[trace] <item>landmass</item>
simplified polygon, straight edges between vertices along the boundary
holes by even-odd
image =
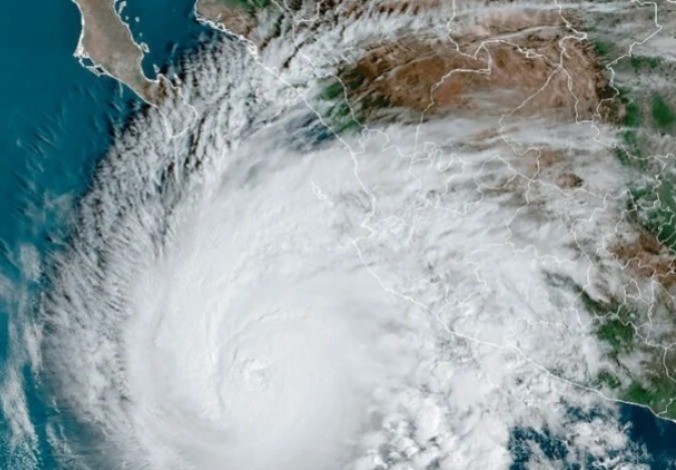
[[[160,80],[152,80],[144,75],[141,65],[144,55],[143,49],[134,40],[130,30],[115,10],[115,0],[73,0],[81,14],[82,30],[75,54],[85,66],[96,73],[111,76],[128,86],[143,99],[150,103],[154,103],[158,98]]]
[[[82,29],[75,55],[83,65],[95,73],[107,75],[126,85],[149,104],[156,104],[168,89],[168,84],[161,75],[156,79],[149,79],[144,73],[141,65],[144,57],[144,49],[134,41],[130,28],[123,20],[115,9],[116,0],[73,0],[81,14]],[[245,38],[250,38],[257,23],[253,11],[269,6],[270,0],[196,0],[195,12],[199,20],[217,29]]]
[[[663,80],[676,72],[672,57],[673,38],[658,33],[672,30],[676,23],[676,7],[666,2],[659,12],[648,4],[617,6],[613,13],[589,3],[582,12],[567,4],[531,3],[483,15],[459,6],[448,34],[445,38],[389,37],[365,43],[360,55],[342,64],[337,75],[327,80],[322,96],[327,108],[319,110],[325,122],[336,132],[367,128],[367,124],[406,112],[417,122],[451,112],[490,116],[540,116],[562,123],[613,127],[618,130],[618,142],[613,151],[626,170],[629,199],[624,219],[606,244],[583,254],[594,260],[598,252],[610,253],[626,285],[612,286],[579,285],[570,279],[552,276],[550,284],[576,294],[577,307],[593,317],[592,332],[604,346],[606,367],[579,385],[611,399],[647,406],[658,416],[676,420],[676,354],[673,348],[676,338],[674,288],[676,281],[676,171],[662,156],[671,155],[676,134],[676,99],[671,82]],[[115,10],[113,0],[74,0],[83,14],[83,30],[76,56],[91,59],[99,69],[123,82],[150,103],[157,99],[158,84],[144,76],[141,67],[143,52]],[[195,11],[199,20],[264,48],[266,30],[260,26],[261,10],[280,9],[268,0],[196,0]],[[266,31],[273,36],[285,28],[313,28],[320,22],[335,22],[340,15],[358,18],[369,14],[369,8],[381,8],[393,14],[435,8],[438,2],[431,0],[422,2],[395,1],[370,4],[348,1],[335,16],[322,16],[322,9],[338,2],[320,3],[312,22],[271,21],[283,12],[276,11],[266,20],[275,25]],[[529,178],[535,180],[558,164],[562,169],[554,181],[561,190],[584,189],[584,178],[565,169],[566,150],[543,145],[523,151],[523,157],[536,156]],[[514,144],[501,120],[500,127],[476,140],[477,147],[498,136]],[[639,287],[649,300],[633,294],[632,287]],[[300,2],[287,1],[288,11],[299,7]],[[627,31],[618,38],[617,30],[621,27]],[[572,383],[563,373],[551,372]]]
[[[255,0],[251,1],[239,0],[197,0],[195,7],[195,11],[198,19],[218,29],[224,30],[238,36],[244,37],[249,39],[257,23],[254,13],[255,9],[267,6],[270,0]]]
[[[581,12],[564,3],[537,2],[482,12],[470,2],[457,2],[448,36],[444,39],[393,35],[365,43],[360,55],[344,62],[335,77],[328,79],[321,97],[327,107],[321,111],[325,122],[337,133],[365,130],[376,121],[400,120],[407,112],[411,122],[433,119],[453,112],[487,116],[537,116],[563,123],[591,123],[618,128],[619,141],[613,153],[628,171],[629,204],[616,232],[601,249],[611,253],[624,286],[603,286],[593,278],[588,286],[576,285],[571,279],[551,277],[552,285],[572,292],[578,297],[576,308],[592,315],[592,332],[605,350],[607,365],[578,384],[613,400],[645,406],[658,416],[676,421],[676,354],[673,349],[676,327],[673,291],[676,281],[676,173],[658,156],[670,154],[676,134],[676,96],[665,78],[674,74],[674,61],[668,56],[674,41],[660,31],[672,31],[676,21],[676,7],[666,2],[659,10],[647,5],[617,4],[613,13],[588,3]],[[265,47],[261,10],[268,3],[227,0],[197,0],[196,11],[206,22]],[[532,164],[525,160],[523,174],[536,181],[561,168],[553,182],[564,191],[585,190],[585,178],[566,170],[567,150],[544,145],[523,152],[524,159],[537,158]],[[280,34],[278,29],[288,27],[298,32],[341,17],[367,17],[373,8],[395,15],[407,12],[415,15],[439,7],[441,1],[345,2],[336,17],[317,15],[312,22],[277,23],[271,34]],[[480,148],[500,136],[515,145],[507,127],[501,127],[477,139]],[[649,300],[632,295],[632,286],[639,287]],[[551,371],[566,381],[576,382],[559,371]],[[622,27],[628,31],[618,40],[617,29]]]

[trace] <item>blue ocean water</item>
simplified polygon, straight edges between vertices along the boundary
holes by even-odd
[[[655,418],[654,414],[646,408],[622,404],[619,407],[619,419],[621,424],[627,427],[630,446],[635,457],[634,463],[651,469],[664,470],[676,468],[676,447],[673,440],[676,435],[676,423]],[[543,456],[551,462],[563,463],[574,450],[569,448],[565,436],[557,436],[548,429],[535,429],[527,427],[517,427],[511,430],[508,447],[513,459],[509,470],[526,470],[532,466],[533,448],[537,449]],[[570,470],[602,470],[615,467],[607,459],[618,458],[618,451],[613,451],[604,456],[584,455],[578,456],[585,465],[573,464],[564,467]],[[577,408],[569,408],[568,414],[571,421],[580,422],[590,422],[596,418],[605,419],[604,413],[599,410],[581,410]]]
[[[79,36],[80,19],[75,5],[67,1],[49,2],[38,9],[26,2],[12,2],[6,6],[6,13],[0,17],[0,61],[4,72],[0,77],[0,214],[3,222],[0,226],[0,274],[30,292],[39,286],[22,269],[22,250],[29,245],[44,253],[55,249],[63,235],[64,216],[87,186],[98,158],[109,145],[113,129],[123,123],[126,116],[141,105],[140,101],[110,78],[99,79],[79,65],[72,55]],[[37,433],[39,461],[44,468],[54,465],[42,424],[50,411],[43,403],[29,368],[22,369],[26,392],[28,411]],[[15,302],[2,302],[0,314],[0,368],[5,374],[11,346],[8,327],[13,316],[26,314]],[[18,468],[22,461],[20,456],[10,455],[8,440],[12,435],[5,416],[1,416],[0,422],[3,468]]]
[[[630,426],[629,431],[629,439],[646,450],[645,462],[653,469],[676,469],[676,423],[669,421],[655,418],[654,414],[646,408],[629,405],[620,405],[620,417],[622,422]]]
[[[40,281],[27,273],[25,267],[33,248],[43,255],[59,249],[67,235],[68,221],[78,197],[86,191],[98,162],[109,146],[116,131],[120,130],[131,115],[146,105],[134,94],[111,78],[96,76],[81,66],[73,56],[80,32],[80,16],[75,4],[68,0],[58,0],[37,6],[28,2],[7,2],[0,17],[0,112],[0,250],[0,277],[30,294],[38,291]],[[143,24],[144,40],[152,50],[143,66],[154,76],[152,63],[165,71],[216,33],[212,30],[197,23],[191,15],[194,0],[130,0],[127,8],[142,21],[130,23],[135,32]],[[22,369],[28,411],[37,435],[36,459],[40,468],[55,468],[56,464],[45,431],[46,420],[54,413],[40,392],[29,367],[25,365]],[[0,371],[7,373],[8,359],[12,356],[10,327],[13,316],[26,314],[26,309],[3,297],[0,288]],[[0,417],[0,468],[26,468],[27,462],[10,451],[11,432],[6,415]]]
[[[211,28],[202,26],[198,24],[194,14],[194,0],[182,0],[174,2],[166,0],[143,1],[139,0],[132,0],[127,3],[121,14],[129,26],[137,43],[145,43],[150,49],[145,55],[142,65],[146,76],[156,78],[155,66],[163,73],[170,76],[177,72],[176,66],[186,54],[186,46],[190,49],[190,45],[195,38],[200,38],[200,42],[219,34]],[[189,40],[176,38],[175,33],[179,36],[187,33]]]
[[[78,197],[86,191],[97,163],[109,146],[116,131],[122,128],[129,117],[144,106],[143,102],[124,87],[108,77],[97,77],[79,65],[73,55],[80,31],[80,17],[75,5],[68,0],[58,0],[42,4],[37,8],[29,2],[7,2],[0,17],[0,64],[4,73],[0,76],[0,222],[0,275],[16,285],[23,285],[29,293],[39,290],[39,281],[26,273],[26,247],[34,247],[43,255],[59,248],[67,236],[68,221]],[[147,75],[154,76],[154,65],[165,71],[175,69],[180,60],[216,33],[192,20],[193,0],[129,0],[123,16],[127,16],[135,38],[148,44],[151,50],[143,64]],[[676,460],[676,424],[659,420],[643,408],[624,405],[620,408],[621,420],[630,426],[630,439],[650,452],[645,461],[654,469],[673,468]],[[29,414],[37,435],[36,457],[40,468],[58,467],[45,430],[46,422],[54,413],[27,365],[21,370]],[[12,349],[9,324],[13,317],[27,313],[13,302],[0,302],[0,371],[5,372]],[[533,442],[555,456],[565,453],[564,446],[546,433],[533,430],[514,430],[515,448],[522,449],[519,442]],[[25,468],[20,458],[10,452],[10,428],[5,416],[0,415],[0,468]],[[515,468],[523,456],[515,456]]]

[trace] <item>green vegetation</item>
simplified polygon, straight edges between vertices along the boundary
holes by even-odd
[[[601,371],[598,375],[595,381],[597,385],[605,385],[612,389],[616,389],[621,386],[621,382],[616,376],[611,373],[607,371]]]
[[[662,181],[659,185],[635,189],[630,192],[629,215],[633,219],[647,230],[652,233],[665,245],[669,247],[672,251],[676,252],[676,206],[674,186],[670,181]]]
[[[617,146],[615,150],[616,156],[622,164],[642,170],[647,169],[647,161],[641,150],[641,144],[638,133],[633,130],[622,131],[620,135],[622,139],[622,145]]]
[[[662,64],[662,60],[656,57],[642,56],[630,55],[632,56],[626,56],[620,59],[616,64],[617,70],[632,71],[637,74],[644,73],[650,73],[659,68]],[[605,47],[611,47],[606,45]]]
[[[633,68],[637,70],[642,69],[653,69],[659,66],[661,61],[658,58],[641,56],[631,56],[629,59],[630,64]]]
[[[634,312],[626,305],[614,301],[604,302],[593,299],[582,287],[569,281],[563,281],[572,286],[574,291],[579,294],[579,298],[585,309],[594,314],[594,322],[595,332],[599,339],[608,344],[611,348],[610,356],[616,359],[620,353],[629,352],[634,349],[635,341],[635,331],[632,323],[632,319]]]
[[[629,92],[624,89],[617,89],[616,93],[609,98],[614,99],[619,103],[618,107],[623,110],[623,117],[619,123],[626,128],[620,134],[622,143],[615,148],[615,155],[622,164],[642,170],[647,170],[647,161],[642,150],[643,144],[639,135],[639,130],[643,122],[643,112],[641,106],[633,99],[629,97]]]
[[[634,327],[629,323],[625,323],[618,319],[612,319],[606,321],[599,326],[597,330],[597,334],[599,338],[607,343],[612,347],[614,351],[630,350],[633,346],[634,334]]]
[[[639,106],[634,102],[628,102],[625,107],[625,113],[624,122],[623,122],[625,126],[634,128],[640,126],[641,122],[641,110]]]
[[[574,284],[574,291],[581,297],[579,297],[585,308],[591,312],[597,315],[604,314],[608,312],[606,305],[599,301],[594,300],[581,286]]]
[[[389,100],[380,94],[374,93],[358,95],[354,93],[365,83],[365,79],[359,72],[354,71],[342,74],[342,80],[335,79],[327,82],[319,94],[318,99],[329,104],[325,111],[321,113],[326,123],[337,133],[353,130],[360,129],[367,120],[374,117],[375,112],[392,106]]]
[[[621,133],[621,137],[624,145],[631,149],[633,155],[637,155],[640,152],[638,134],[634,131],[625,131]]]
[[[666,144],[663,134],[676,135],[676,102],[671,94],[657,88],[665,75],[671,73],[670,64],[659,57],[627,56],[612,65],[615,72],[613,85],[614,95],[605,90],[600,97],[609,101],[606,119],[618,126],[619,143],[614,152],[621,163],[631,168],[631,174],[641,173],[645,178],[639,177],[639,187],[630,190],[627,214],[633,224],[651,233],[663,244],[676,254],[676,175],[652,158],[651,154],[662,154],[670,150]],[[676,403],[671,407],[672,400],[676,400],[676,386],[664,369],[663,349],[650,347],[639,338],[639,332],[634,326],[649,320],[646,316],[626,305],[613,300],[601,301],[594,299],[579,286],[570,282],[584,307],[593,314],[593,330],[600,341],[608,346],[607,356],[619,367],[602,371],[594,379],[594,384],[614,390],[623,400],[649,407],[654,412],[676,420]],[[627,52],[612,42],[597,40],[592,42],[596,53],[605,64]],[[628,363],[639,359],[643,362],[641,369],[627,368]],[[631,378],[627,383],[624,377]]]
[[[333,107],[327,116],[328,123],[336,133],[340,133],[346,131],[356,130],[362,127],[361,122],[355,118],[354,113],[355,113],[347,102],[341,102]]]
[[[632,311],[625,305],[612,302],[605,304],[600,304],[600,309],[595,310],[596,317],[594,322],[596,333],[599,339],[609,345],[611,349],[610,356],[616,359],[622,353],[630,352],[634,349],[635,343],[635,330],[631,321]]]
[[[585,306],[596,315],[596,330],[598,337],[612,347],[610,355],[617,361],[619,352],[630,352],[636,348],[636,333],[631,323],[632,311],[625,305],[619,305],[613,302],[605,303],[594,300],[584,291],[580,291],[580,297]],[[657,413],[667,410],[666,417],[676,419],[676,404],[673,408],[669,407],[672,399],[676,399],[676,384],[665,374],[653,374],[649,375],[646,382],[633,381],[620,395],[623,400],[647,406]],[[617,376],[607,371],[602,371],[597,376],[595,381],[597,385],[604,385],[612,389],[620,389],[623,385]]]
[[[326,105],[320,107],[323,120],[334,132],[339,133],[346,131],[355,130],[362,127],[363,115],[345,98],[345,86],[341,81],[336,79],[326,83],[317,98]]]
[[[328,101],[332,101],[344,96],[344,89],[343,85],[340,81],[336,80],[336,81],[330,84],[324,88],[320,95],[320,99]]]
[[[627,401],[647,406],[658,415],[666,410],[665,416],[672,419],[676,419],[676,405],[670,406],[672,400],[676,399],[676,383],[665,375],[651,377],[648,383],[642,384],[634,381],[625,392],[622,398]]]
[[[639,137],[639,131],[643,121],[643,110],[635,98],[631,97],[630,91],[624,88],[618,87],[619,88],[613,89],[614,93],[607,97],[616,103],[617,112],[623,117],[617,119],[618,124],[622,125],[624,128],[620,135],[622,141],[620,145],[616,146],[615,151],[616,158],[624,165],[643,170],[648,166],[642,151],[642,143]]]
[[[597,55],[601,57],[606,57],[610,54],[612,50],[612,46],[608,43],[604,41],[600,40],[594,40],[592,44]]]
[[[607,301],[596,300],[587,293],[584,288],[568,277],[549,273],[547,276],[548,282],[557,287],[567,287],[575,293],[584,307],[594,316],[593,327],[599,339],[611,347],[609,355],[621,370],[630,375],[630,371],[623,366],[624,359],[620,354],[633,352],[648,353],[652,358],[646,361],[640,375],[633,377],[631,382],[627,387],[617,374],[610,370],[601,370],[592,381],[592,386],[607,388],[613,390],[617,397],[625,401],[647,406],[656,414],[665,412],[666,417],[676,419],[676,404],[671,408],[671,400],[676,398],[676,385],[666,373],[659,372],[663,368],[661,349],[646,349],[646,345],[638,339],[633,323],[639,321],[636,317],[637,313],[629,305],[620,303],[613,300]]]
[[[652,118],[657,128],[664,130],[670,130],[676,123],[676,113],[674,113],[666,101],[658,94],[654,94],[652,99],[651,108]]]

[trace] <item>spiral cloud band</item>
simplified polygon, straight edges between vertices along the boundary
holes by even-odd
[[[342,216],[314,194],[306,178],[310,177],[323,188],[340,191],[339,175],[349,175],[350,161],[329,155],[321,157],[292,156],[269,149],[254,153],[241,148],[242,167],[236,176],[218,182],[200,204],[195,204],[175,228],[161,261],[149,269],[135,287],[131,302],[136,318],[127,333],[130,386],[146,391],[146,398],[167,420],[161,428],[182,429],[181,434],[164,436],[152,415],[141,417],[152,430],[189,455],[196,454],[192,447],[221,437],[216,455],[198,453],[197,468],[221,468],[222,462],[233,461],[232,468],[332,468],[341,461],[334,446],[355,434],[366,412],[372,388],[385,386],[392,376],[401,376],[412,360],[403,354],[408,347],[396,332],[407,331],[405,309],[397,308],[357,259],[349,235],[341,230]],[[293,168],[273,168],[277,160],[293,161]],[[196,417],[201,426],[193,428]]]
[[[526,118],[511,116],[508,140],[488,134],[496,121],[471,112],[429,121],[382,125],[351,135],[335,136],[317,109],[318,84],[334,67],[327,43],[351,51],[370,30],[357,20],[336,40],[334,29],[295,49],[274,40],[258,55],[227,39],[192,60],[179,96],[132,122],[101,165],[90,193],[82,201],[72,245],[55,259],[51,288],[41,304],[41,367],[63,413],[88,430],[86,435],[55,424],[54,436],[67,462],[104,468],[172,468],[277,470],[415,468],[503,468],[509,464],[509,432],[516,426],[544,427],[587,454],[622,460],[627,442],[612,405],[579,384],[604,365],[602,351],[590,333],[590,319],[573,307],[573,293],[553,288],[552,279],[570,278],[583,285],[595,265],[576,248],[606,235],[621,205],[613,191],[622,175],[607,154],[604,131],[583,123],[545,123],[532,133]],[[596,176],[585,190],[564,192],[550,181],[523,177],[533,163],[517,150],[544,141],[567,149],[566,170]],[[595,418],[583,422],[566,420],[571,407],[596,410]],[[571,452],[571,462],[584,457]]]

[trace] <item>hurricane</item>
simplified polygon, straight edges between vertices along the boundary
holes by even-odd
[[[34,322],[25,332],[37,346],[31,360],[60,415],[50,422],[50,439],[62,463],[70,468],[322,469],[507,468],[514,457],[514,428],[540,428],[566,442],[558,461],[571,465],[597,460],[610,468],[637,461],[609,390],[590,378],[619,367],[595,336],[596,316],[580,306],[582,285],[590,297],[630,296],[627,270],[610,248],[625,218],[627,170],[612,156],[617,140],[613,128],[594,118],[604,105],[576,83],[588,74],[571,61],[586,58],[585,34],[557,19],[559,56],[515,49],[487,54],[489,45],[470,50],[448,38],[456,5],[432,8],[285,8],[253,37],[229,33],[185,60],[181,82],[167,85],[163,101],[138,114],[116,137],[79,206],[67,247],[52,256]],[[416,106],[396,101],[398,87],[413,89],[412,83],[387,84],[397,115],[386,111],[364,124],[364,109],[350,106],[351,86],[345,67],[376,51],[387,51],[370,63],[374,68],[401,55],[428,53],[409,38],[417,36],[433,45],[454,44],[455,73],[444,74],[443,80],[458,78],[454,94],[476,85],[473,104],[450,114],[437,111],[442,81]],[[518,97],[500,59],[502,52],[534,61],[550,72],[535,87],[527,83],[539,70],[516,80],[527,89]],[[636,285],[634,300],[653,302],[660,290],[648,282]],[[399,49],[373,42],[385,31],[405,45]],[[459,35],[481,34],[480,19]],[[499,89],[480,88],[490,74]],[[345,121],[362,123],[357,130],[346,129]],[[546,111],[554,95],[559,96],[554,111]],[[560,13],[555,7],[542,14],[554,18]]]

